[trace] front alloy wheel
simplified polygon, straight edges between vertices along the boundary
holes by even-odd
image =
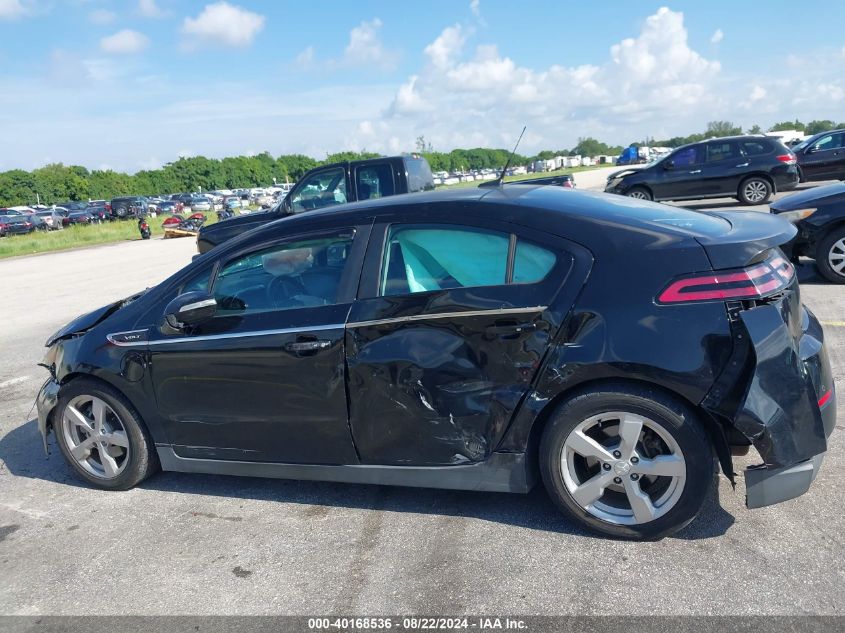
[[[71,400],[64,409],[62,420],[62,432],[70,454],[79,466],[94,477],[105,479],[114,479],[125,469],[129,456],[129,443],[125,428],[115,411],[103,400],[95,396],[81,395]]]
[[[647,189],[640,187],[632,187],[626,194],[626,196],[631,198],[636,199],[651,201],[652,197]]]
[[[154,446],[139,415],[125,396],[109,385],[90,378],[77,378],[62,387],[56,409],[52,417],[52,425],[60,450],[71,467],[82,479],[95,486],[106,489],[123,490],[131,488],[158,469],[159,465]]]

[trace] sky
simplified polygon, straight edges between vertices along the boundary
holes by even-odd
[[[158,167],[182,156],[201,155],[218,158],[235,155],[304,153],[319,159],[343,149],[394,154],[413,150],[420,135],[439,152],[461,147],[511,147],[523,126],[528,126],[519,153],[571,147],[586,135],[614,144],[700,132],[710,120],[728,120],[747,128],[793,118],[845,120],[845,4],[839,0],[697,1],[535,1],[457,0],[323,2],[236,0],[0,0],[0,170],[37,167],[52,162],[131,172]]]

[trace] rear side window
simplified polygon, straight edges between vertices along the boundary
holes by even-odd
[[[742,147],[743,151],[746,156],[754,156],[765,155],[771,152],[773,146],[769,143],[761,139],[742,141]]]
[[[425,159],[409,157],[404,160],[406,169],[408,181],[408,192],[414,192],[434,190],[433,176],[429,165]]]
[[[510,234],[469,227],[441,226],[433,227],[399,227],[391,228],[384,259],[380,287],[380,296],[404,295],[445,289],[504,285],[510,283],[534,283],[543,280],[556,264],[557,257],[553,252],[517,238]]]
[[[393,176],[390,164],[385,163],[383,164],[367,165],[356,170],[356,186],[358,194],[358,200],[374,199],[394,195],[395,191]]]
[[[739,158],[739,153],[735,142],[714,142],[706,144],[706,162],[708,163],[737,158]]]
[[[548,250],[518,238],[514,258],[512,278],[512,283],[535,283],[543,280],[553,268],[556,262],[556,255]]]

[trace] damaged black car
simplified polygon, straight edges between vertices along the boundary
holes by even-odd
[[[745,473],[747,506],[757,508],[805,494],[819,470],[836,417],[834,385],[820,324],[802,304],[794,269],[780,248],[796,234],[791,223],[767,214],[732,211],[705,214],[629,198],[546,186],[516,185],[369,200],[279,220],[224,243],[149,291],[82,316],[50,337],[45,364],[52,373],[36,399],[45,448],[51,431],[63,456],[82,479],[103,489],[131,489],[157,470],[523,493],[541,481],[554,501],[574,522],[617,538],[660,538],[694,520],[711,488],[716,467],[733,480],[732,454],[753,446],[761,463]]]

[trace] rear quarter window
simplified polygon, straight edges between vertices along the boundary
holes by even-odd
[[[772,152],[774,147],[773,144],[762,139],[758,140],[743,141],[742,144],[743,152],[748,156],[766,155]]]
[[[433,190],[434,186],[432,173],[429,165],[424,158],[418,158],[408,157],[404,159],[408,181],[408,192],[415,192]]]

